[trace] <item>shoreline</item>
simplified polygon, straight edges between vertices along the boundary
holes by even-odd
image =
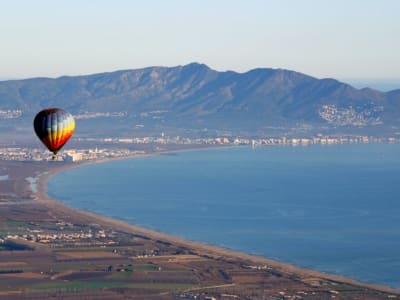
[[[60,201],[49,196],[47,187],[50,178],[60,173],[72,169],[97,164],[121,160],[134,159],[172,153],[187,151],[196,151],[205,149],[228,148],[230,147],[212,147],[208,148],[201,148],[169,150],[123,157],[110,158],[79,163],[64,164],[53,168],[48,168],[37,175],[36,178],[37,191],[31,191],[34,196],[34,201],[43,205],[50,210],[62,211],[68,214],[74,215],[83,220],[121,230],[125,232],[139,234],[154,239],[163,241],[190,249],[200,255],[204,255],[216,259],[224,259],[229,260],[236,259],[256,265],[266,265],[288,275],[295,275],[305,277],[320,278],[335,282],[347,284],[397,295],[400,295],[400,290],[386,286],[377,284],[369,284],[357,281],[347,277],[325,273],[311,269],[307,269],[290,264],[273,260],[266,257],[247,254],[242,252],[222,247],[189,240],[125,222],[120,220],[90,212],[67,206]]]

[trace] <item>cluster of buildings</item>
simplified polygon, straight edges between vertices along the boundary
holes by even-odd
[[[125,117],[127,116],[127,112],[82,112],[82,113],[74,115],[74,118],[77,119],[88,119],[99,118],[118,117]]]
[[[69,242],[73,243],[80,242],[83,240],[94,240],[99,239],[103,240],[112,237],[108,233],[101,229],[93,233],[90,229],[88,232],[81,231],[79,232],[62,232],[64,231],[56,232],[46,233],[39,230],[29,230],[28,229],[29,233],[24,233],[12,235],[8,235],[1,239],[0,238],[0,243],[5,241],[7,239],[15,240],[20,239],[45,244],[59,242]],[[114,240],[107,240],[107,244],[115,244]]]
[[[64,151],[62,156],[59,157],[60,160],[73,162],[87,160],[96,160],[113,158],[126,157],[132,156],[141,155],[145,154],[145,151],[134,150],[124,149],[100,149],[97,148],[93,149],[73,149]]]
[[[207,300],[217,300],[217,298],[213,296],[203,292],[194,292],[186,291],[188,292],[183,292],[178,294],[177,296],[182,299],[188,299]],[[239,299],[239,296],[237,295],[230,295],[230,297],[228,298],[235,299]]]
[[[330,124],[342,126],[354,126],[377,125],[383,123],[380,118],[380,113],[384,110],[384,106],[373,106],[369,107],[355,108],[351,106],[339,108],[333,104],[329,104],[325,105],[322,105],[319,111],[319,116]]]
[[[351,136],[329,137],[320,135],[313,137],[306,138],[286,137],[254,138],[230,137],[200,138],[178,137],[169,137],[162,134],[160,137],[147,137],[125,138],[79,138],[80,141],[96,142],[120,144],[161,144],[165,145],[169,144],[194,145],[300,145],[323,144],[333,144],[356,143],[368,143],[391,142],[397,142],[399,138],[390,137]]]
[[[318,136],[310,138],[285,138],[287,137],[277,138],[259,139],[248,141],[249,140],[244,141],[248,144],[259,145],[301,145],[324,144],[336,144],[359,143],[380,143],[384,142],[393,143],[398,141],[398,139],[393,137],[376,137],[362,136],[340,137],[329,137]],[[238,142],[235,139],[234,143]]]
[[[0,110],[0,119],[11,119],[18,118],[22,116],[22,110]]]
[[[145,154],[145,152],[141,151],[125,149],[74,149],[62,151],[57,157],[56,160],[61,161],[67,161],[72,162],[90,160],[97,160],[132,156]],[[33,148],[13,147],[7,147],[5,148],[0,148],[0,160],[27,161],[45,161],[52,160],[52,155],[49,151],[42,149]]]
[[[77,142],[88,142],[92,144],[113,144],[112,148],[94,149],[70,149],[62,151],[57,157],[57,160],[73,162],[80,161],[96,160],[136,156],[145,154],[146,152],[142,150],[133,150],[121,147],[121,145],[129,146],[133,144],[179,145],[213,145],[236,146],[245,145],[252,146],[277,145],[289,146],[322,144],[323,145],[354,143],[391,143],[398,142],[400,138],[389,137],[351,136],[334,137],[318,136],[307,138],[283,137],[259,138],[223,137],[207,138],[169,137],[162,135],[158,137],[117,138],[77,138]],[[50,152],[42,149],[14,147],[0,148],[0,160],[31,161],[40,161],[51,160],[52,156]]]

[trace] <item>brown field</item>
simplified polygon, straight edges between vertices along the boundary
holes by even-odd
[[[26,262],[18,261],[8,261],[6,262],[0,262],[0,268],[9,267],[15,267],[27,265],[27,263]]]
[[[72,259],[88,259],[109,258],[113,258],[120,257],[120,255],[116,253],[110,252],[106,252],[94,251],[90,252],[90,251],[81,252],[77,252],[73,251],[75,252],[57,252],[57,256],[56,256],[58,260],[74,258]]]
[[[38,273],[36,272],[21,272],[23,273],[9,274],[2,274],[0,275],[3,279],[3,277],[16,278],[22,278],[39,279],[43,279],[47,278],[47,275]]]

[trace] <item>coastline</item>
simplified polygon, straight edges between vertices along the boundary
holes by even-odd
[[[241,252],[217,246],[204,244],[199,242],[188,240],[135,225],[122,221],[108,217],[66,206],[61,202],[56,199],[51,198],[48,194],[47,185],[49,179],[59,173],[74,168],[95,164],[103,163],[117,160],[136,159],[168,153],[196,150],[202,149],[185,149],[179,150],[156,152],[147,154],[90,161],[76,164],[65,164],[40,173],[37,177],[37,191],[33,193],[35,200],[45,206],[50,210],[61,211],[66,214],[71,214],[86,222],[94,223],[128,232],[142,235],[153,239],[160,240],[176,245],[187,248],[199,255],[204,255],[215,259],[236,260],[241,260],[253,265],[266,265],[284,274],[304,277],[319,278],[335,282],[347,284],[397,295],[400,295],[400,290],[385,286],[359,282],[343,276],[327,274],[314,270],[298,267],[290,264],[272,260],[265,257],[251,255]]]

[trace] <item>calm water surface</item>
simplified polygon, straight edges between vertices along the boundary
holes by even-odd
[[[185,238],[222,246],[326,272],[347,276],[364,282],[382,284],[400,289],[400,144],[358,144],[327,146],[242,148],[194,151],[91,165],[63,172],[49,180],[49,194],[71,206],[105,215]]]

